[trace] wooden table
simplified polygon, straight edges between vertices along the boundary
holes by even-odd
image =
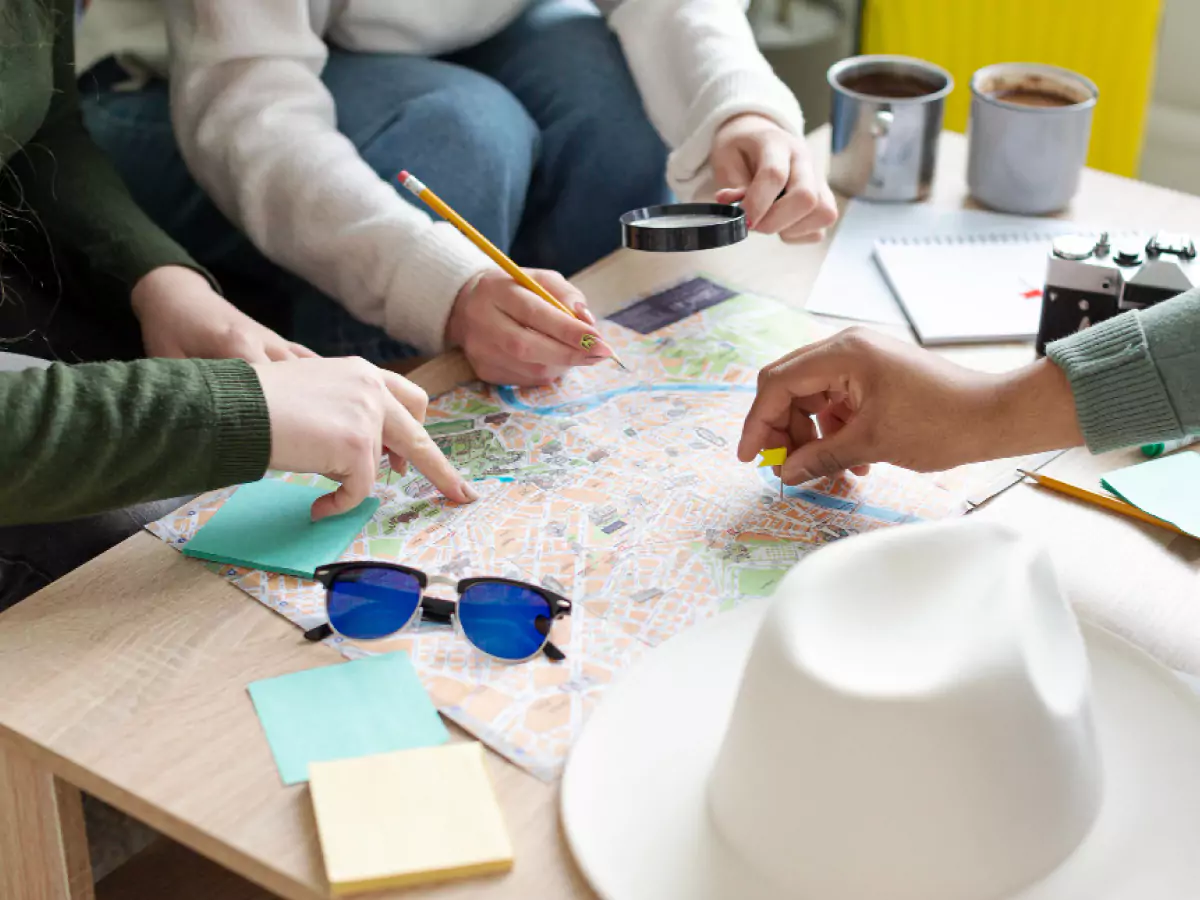
[[[0,898],[79,900],[92,897],[78,790],[94,794],[224,867],[289,900],[311,900],[328,896],[306,787],[282,787],[244,686],[251,681],[337,661],[333,650],[305,643],[294,626],[150,535],[141,533],[0,617]],[[1200,674],[1200,543],[1103,512],[1029,486],[1019,486],[975,514],[1006,520],[1044,537],[1052,548],[1070,597],[1083,613],[1125,635],[1174,667]],[[691,255],[615,254],[575,278],[598,313],[606,313],[692,271],[703,271],[737,285],[802,306],[827,248],[825,244],[793,247],[757,236],[737,247]],[[493,756],[492,769],[515,840],[517,865],[509,876],[407,892],[405,898],[566,898],[592,896],[568,854],[557,822],[557,791]],[[1089,171],[1072,217],[1093,223],[1200,230],[1200,199]],[[950,133],[944,138],[934,203],[955,207],[964,201],[965,140]],[[1096,459],[1075,450],[1048,469],[1061,477],[1084,480],[1134,458],[1126,452]],[[989,369],[1007,368],[1032,358],[1029,346],[999,346],[947,352],[966,363]],[[449,355],[420,368],[412,376],[434,395],[468,374],[460,357]],[[267,896],[238,880],[229,897]],[[824,155],[828,132],[813,135],[814,150]],[[185,897],[182,887],[153,895]],[[195,867],[195,856],[175,864]]]

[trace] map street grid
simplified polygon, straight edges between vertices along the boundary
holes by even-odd
[[[600,330],[632,370],[605,365],[573,370],[553,386],[530,389],[464,385],[431,401],[426,428],[464,476],[474,481],[482,499],[464,507],[446,502],[418,472],[394,478],[382,464],[375,492],[382,504],[342,559],[400,562],[440,576],[505,576],[544,585],[574,600],[574,613],[556,624],[551,637],[567,655],[560,664],[541,658],[515,666],[496,663],[477,653],[449,627],[430,623],[378,642],[329,639],[347,658],[405,649],[440,712],[509,759],[544,780],[557,777],[576,735],[608,684],[645,652],[689,626],[735,607],[744,600],[768,595],[786,571],[821,544],[876,528],[963,514],[970,494],[991,478],[983,465],[927,476],[881,464],[865,477],[829,479],[785,489],[782,502],[773,470],[737,462],[735,451],[760,366],[821,335],[813,320],[772,300],[734,292],[704,279],[695,279],[636,304],[618,316],[634,328],[604,321]],[[234,585],[306,630],[325,621],[323,591],[319,584],[290,576],[208,564]],[[208,493],[149,527],[161,539],[180,549],[237,488]],[[273,472],[267,476],[318,484],[321,478]]]

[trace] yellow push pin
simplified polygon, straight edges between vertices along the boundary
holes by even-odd
[[[759,467],[776,466],[780,466],[784,464],[787,456],[787,450],[783,447],[760,450],[760,460],[758,464]]]
[[[767,467],[782,466],[787,458],[787,449],[784,447],[778,447],[779,448],[764,449],[760,451],[758,467]],[[784,490],[784,485],[780,475],[780,500],[783,500]]]

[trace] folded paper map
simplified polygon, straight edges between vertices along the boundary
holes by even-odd
[[[528,389],[466,385],[431,401],[426,426],[452,461],[479,489],[482,500],[465,507],[446,502],[419,473],[388,481],[384,466],[375,492],[381,506],[342,558],[399,562],[445,576],[495,575],[540,583],[574,600],[574,613],[557,624],[551,636],[568,658],[559,664],[542,658],[515,666],[489,662],[447,627],[428,624],[390,640],[362,644],[330,638],[349,657],[406,649],[440,711],[498,752],[542,778],[556,777],[574,738],[609,683],[644,652],[689,626],[771,592],[785,572],[810,551],[849,534],[962,514],[970,494],[995,476],[974,468],[926,476],[880,464],[867,477],[828,479],[781,491],[774,470],[737,462],[736,447],[760,366],[822,334],[812,319],[769,299],[726,291],[731,297],[646,334],[605,321],[599,329],[632,370],[606,365],[575,369],[551,387]],[[305,629],[325,621],[323,589],[309,580],[214,564],[233,584]],[[151,526],[154,533],[179,548],[221,507],[230,490],[211,492]],[[664,293],[676,300],[681,289],[712,296],[714,285],[703,278]],[[642,319],[650,320],[654,297],[640,303]],[[315,476],[275,475],[304,483],[319,483]]]

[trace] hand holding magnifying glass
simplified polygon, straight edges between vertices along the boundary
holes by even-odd
[[[751,229],[778,235],[787,242],[820,241],[824,229],[837,218],[836,202],[824,179],[815,172],[804,140],[764,117],[750,114],[729,119],[718,131],[714,141],[711,161],[719,183],[745,186],[720,190],[714,203],[669,204],[632,210],[621,217],[623,242],[627,248],[653,252],[686,252],[722,247],[744,240]]]

